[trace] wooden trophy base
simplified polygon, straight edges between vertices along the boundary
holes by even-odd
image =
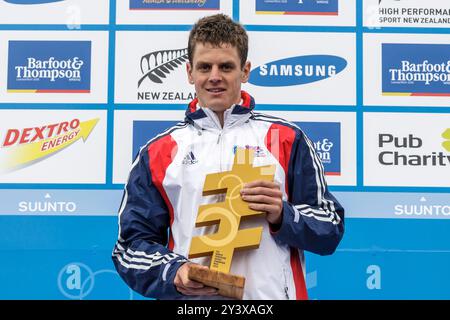
[[[223,296],[235,299],[242,300],[244,291],[245,279],[244,277],[225,273],[223,272],[211,270],[198,265],[192,264],[189,268],[188,274],[188,278],[195,281],[200,282],[208,286],[213,287],[218,289],[218,293]]]

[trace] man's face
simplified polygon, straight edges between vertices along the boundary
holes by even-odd
[[[250,63],[246,62],[245,66],[241,70],[240,60],[237,49],[229,44],[224,44],[219,47],[215,47],[210,44],[197,43],[193,54],[192,65],[187,64],[187,70],[189,82],[195,86],[195,89],[200,106],[210,108],[216,112],[222,112],[229,108],[232,104],[239,103],[241,98],[241,84],[247,82],[250,70]]]

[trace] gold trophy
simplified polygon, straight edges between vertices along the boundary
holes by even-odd
[[[196,228],[218,224],[217,233],[193,237],[188,258],[196,258],[206,256],[211,256],[211,261],[209,269],[203,268],[197,265],[191,265],[188,275],[189,279],[197,281],[209,286],[217,288],[220,295],[241,300],[244,292],[245,278],[241,276],[229,274],[234,250],[258,249],[261,239],[263,227],[247,229],[239,229],[242,218],[250,218],[265,214],[249,208],[246,202],[242,200],[240,192],[244,184],[257,180],[273,181],[276,166],[272,165],[257,167],[253,167],[254,150],[237,148],[233,166],[231,171],[209,174],[206,177],[203,192],[203,196],[219,194],[226,194],[224,202],[210,204],[200,206],[196,222]]]

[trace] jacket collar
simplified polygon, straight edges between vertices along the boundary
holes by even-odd
[[[202,129],[222,129],[217,116],[212,110],[198,106],[198,99],[196,98],[190,102],[186,111],[186,121]],[[244,91],[241,91],[241,104],[234,104],[224,112],[224,128],[228,128],[235,125],[246,121],[251,116],[251,112],[255,106],[254,98]]]

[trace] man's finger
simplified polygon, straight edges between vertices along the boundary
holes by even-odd
[[[204,284],[201,283],[193,280],[191,280],[188,278],[187,278],[183,280],[183,286],[189,289],[191,288],[196,289],[204,288],[205,287]]]
[[[245,188],[241,190],[241,194],[244,195],[264,195],[272,197],[282,197],[282,192],[278,189],[269,188],[265,187],[253,187],[251,188]]]
[[[260,203],[271,204],[276,205],[278,202],[279,204],[279,199],[276,198],[272,196],[262,195],[252,195],[244,194],[243,196],[242,194],[242,199],[247,202],[256,203]]]
[[[280,187],[278,183],[271,181],[259,180],[255,180],[257,181],[254,181],[244,184],[243,188],[263,187],[274,188],[278,188]]]
[[[271,213],[279,211],[279,207],[275,205],[262,204],[258,203],[251,203],[250,205],[249,203],[249,208],[254,210],[257,211],[266,212]]]

